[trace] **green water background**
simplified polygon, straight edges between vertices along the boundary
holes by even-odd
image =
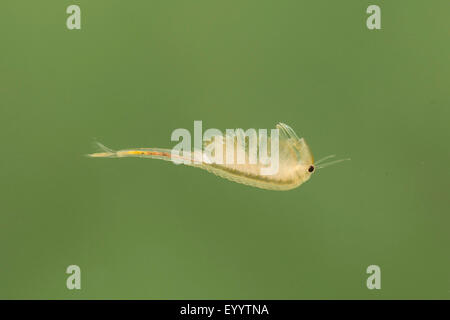
[[[29,1],[3,0],[0,6],[0,181],[0,298],[63,299],[119,298],[128,299],[264,299],[431,298],[446,299],[450,298],[449,210],[450,30],[448,21],[449,1],[247,1],[175,1],[61,0]],[[89,159],[82,155],[95,151],[91,144],[94,138],[113,148],[142,147],[172,147],[171,132],[178,127],[193,130],[193,120],[202,120],[205,128],[273,128],[278,121],[286,122],[308,141],[316,158],[335,153],[353,160],[320,171],[301,187],[289,192],[267,191],[236,184],[199,170],[159,161],[136,159]],[[71,4],[81,5],[83,29],[71,31],[66,29],[66,8]],[[366,9],[371,4],[381,5],[383,30],[371,31],[366,28]],[[82,267],[82,290],[67,290],[65,268],[73,263]],[[381,266],[382,290],[366,289],[366,267],[373,264]]]

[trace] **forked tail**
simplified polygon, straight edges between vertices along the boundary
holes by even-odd
[[[112,150],[113,149],[108,148],[99,142],[95,142],[95,145],[100,149],[98,150],[103,152],[91,153],[93,154],[87,154],[88,157],[117,157],[116,151]]]

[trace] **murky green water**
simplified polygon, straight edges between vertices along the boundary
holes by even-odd
[[[150,299],[179,298],[293,299],[316,298],[450,298],[449,211],[449,117],[450,54],[447,1],[377,1],[382,11],[382,30],[369,31],[365,24],[368,1],[121,1],[115,0],[77,1],[82,11],[82,30],[67,30],[65,9],[74,1],[3,1],[0,11],[0,128],[2,147],[0,166],[0,298],[146,298]],[[90,143],[96,138],[112,148],[143,147],[173,147],[169,137],[175,128],[193,129],[193,120],[202,120],[205,128],[273,128],[278,121],[286,122],[307,140],[317,158],[334,153],[353,160],[320,171],[298,189],[286,192],[267,191],[236,184],[199,170],[159,161],[136,159],[89,159],[82,155],[95,151]],[[82,290],[66,289],[66,267],[73,264],[81,267]],[[366,268],[373,264],[381,266],[382,290],[368,290]]]

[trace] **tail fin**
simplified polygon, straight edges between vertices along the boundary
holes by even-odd
[[[108,148],[99,142],[95,142],[95,144],[101,152],[89,154],[86,155],[89,157],[116,157],[117,154],[116,151],[112,150],[113,149]]]

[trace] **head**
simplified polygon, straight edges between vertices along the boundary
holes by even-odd
[[[314,163],[314,158],[311,151],[304,138],[299,138],[292,128],[287,125],[283,123],[279,123],[276,128],[280,130],[282,139],[287,142],[288,148],[291,152],[294,151],[295,153],[295,160],[297,164],[297,171],[304,181],[308,180],[313,173],[318,169],[324,168],[326,166],[350,159],[344,159],[332,161],[327,163],[322,162],[326,160],[334,157],[336,155],[332,155],[325,157]]]
[[[298,167],[298,171],[299,175],[303,176],[304,181],[305,180],[309,179],[311,175],[315,172],[314,158],[310,149],[305,140],[302,138],[297,140],[294,146],[295,151],[297,155]]]
[[[297,140],[297,142],[295,147],[298,157],[300,173],[305,177],[305,180],[309,179],[312,174],[318,170],[316,169],[321,169],[333,164],[335,164],[343,161],[350,160],[349,158],[345,159],[341,159],[333,161],[326,163],[323,162],[329,159],[335,157],[335,155],[330,155],[323,158],[314,163],[314,158],[309,147],[303,138]]]

